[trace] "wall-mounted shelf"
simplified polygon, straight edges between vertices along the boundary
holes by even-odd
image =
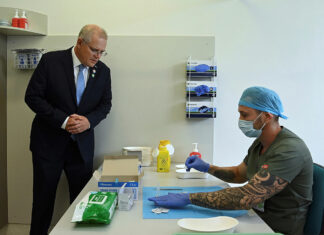
[[[0,33],[9,36],[45,36],[46,34],[29,30],[19,28],[8,26],[0,26]]]
[[[8,36],[43,36],[47,35],[47,22],[48,20],[47,15],[31,11],[24,9],[18,9],[19,11],[19,16],[21,16],[21,12],[24,10],[26,13],[28,21],[28,29],[25,29],[8,26],[1,25],[0,28],[0,34],[2,34]],[[15,14],[15,12],[17,8],[1,7],[0,8],[0,13],[1,19],[5,20],[11,23],[12,18]]]

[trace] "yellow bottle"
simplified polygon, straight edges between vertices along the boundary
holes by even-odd
[[[169,172],[170,170],[170,157],[169,152],[165,146],[161,145],[159,147],[159,153],[157,157],[157,172]]]

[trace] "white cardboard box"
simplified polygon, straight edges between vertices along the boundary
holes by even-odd
[[[98,182],[98,187],[100,191],[105,192],[118,192],[125,182],[126,183],[125,192],[131,190],[134,196],[134,200],[138,200],[139,182],[141,176],[141,172],[139,162],[137,156],[105,156],[103,164],[102,172],[100,178]]]

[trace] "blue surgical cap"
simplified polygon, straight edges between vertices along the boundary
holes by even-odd
[[[245,89],[240,99],[239,104],[240,105],[252,108],[258,110],[271,113],[280,117],[284,119],[287,119],[287,117],[281,113],[283,113],[283,107],[280,99],[277,93],[272,90],[263,87],[259,87],[255,86],[256,87],[252,87]]]

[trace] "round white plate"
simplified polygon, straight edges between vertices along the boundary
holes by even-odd
[[[239,224],[238,220],[234,218],[226,216],[217,216],[219,217],[215,217],[203,219],[189,219],[191,218],[181,219],[177,221],[178,225],[183,228],[186,229],[193,231],[204,232],[230,232],[230,233],[234,232],[235,227]]]

